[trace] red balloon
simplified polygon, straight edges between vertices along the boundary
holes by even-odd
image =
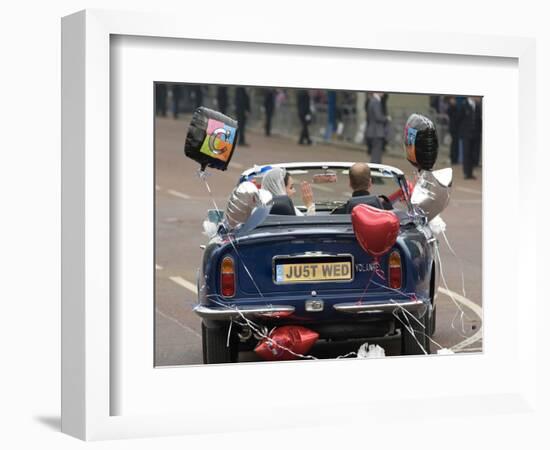
[[[388,252],[396,242],[400,226],[399,219],[393,212],[385,210],[378,209],[365,204],[359,204],[353,208],[351,216],[354,232],[357,239],[362,248],[373,257],[378,257]]]
[[[306,355],[317,340],[320,334],[304,327],[290,325],[277,328],[269,335],[270,339],[265,338],[260,341],[254,350],[256,354],[265,360],[290,360],[300,358],[286,350],[286,348],[297,354]]]

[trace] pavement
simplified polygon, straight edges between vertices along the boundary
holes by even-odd
[[[242,171],[256,164],[298,161],[368,161],[366,153],[361,147],[324,144],[299,146],[296,139],[280,136],[265,137],[261,132],[250,130],[246,134],[250,146],[237,148],[227,171],[211,171],[208,182],[212,192],[210,197],[204,184],[197,176],[198,164],[184,155],[184,143],[190,116],[185,115],[176,120],[169,118],[157,118],[155,125],[155,235],[156,249],[155,308],[155,366],[172,366],[202,363],[200,321],[191,308],[197,301],[195,283],[197,270],[202,260],[201,244],[205,244],[207,239],[202,233],[202,223],[214,203],[222,210]],[[441,239],[440,250],[444,279],[440,284],[437,308],[437,328],[433,338],[432,351],[441,346],[459,352],[478,352],[482,350],[482,172],[480,168],[476,169],[477,180],[463,180],[461,166],[454,166],[454,176],[452,198],[442,217],[447,224],[446,233],[450,247]],[[345,344],[319,345],[313,348],[313,355],[320,357],[333,357],[359,348],[357,343]],[[400,168],[410,177],[415,171],[404,157],[394,153],[385,156],[383,162]],[[382,342],[387,355],[399,354],[399,346],[394,342]],[[443,154],[435,168],[445,167],[448,160]],[[242,361],[255,361],[255,354],[243,354]]]

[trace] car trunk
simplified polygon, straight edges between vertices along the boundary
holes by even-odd
[[[379,267],[383,270],[376,273],[377,266],[373,260],[359,245],[352,232],[339,230],[330,232],[326,230],[320,233],[306,233],[303,229],[288,230],[282,235],[276,235],[255,239],[239,243],[228,252],[234,256],[237,266],[237,297],[258,296],[258,290],[264,295],[310,295],[313,289],[319,295],[335,294],[343,290],[347,293],[363,292],[370,279],[368,291],[372,293],[385,290],[375,283],[386,285],[385,277],[380,273],[386,271],[387,257],[382,257],[379,262]]]

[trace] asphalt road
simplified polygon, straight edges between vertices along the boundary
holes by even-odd
[[[300,161],[367,161],[366,152],[334,145],[319,144],[311,146],[299,146],[294,140],[274,136],[269,138],[252,131],[246,133],[250,147],[238,147],[226,172],[212,170],[208,180],[214,197],[209,196],[204,184],[197,176],[198,164],[185,156],[183,151],[189,116],[183,116],[176,120],[169,118],[157,118],[155,130],[156,235],[155,342],[155,365],[160,366],[202,364],[200,320],[191,310],[196,301],[195,284],[197,270],[202,258],[201,244],[206,243],[206,238],[202,233],[202,224],[208,208],[213,208],[213,200],[222,210],[241,172],[255,164]],[[446,233],[456,257],[442,239],[440,244],[443,273],[446,283],[440,283],[437,307],[437,325],[433,340],[442,347],[453,348],[455,352],[476,352],[482,349],[481,307],[482,301],[482,236],[481,232],[482,184],[481,170],[477,169],[477,180],[463,180],[461,167],[455,165],[452,199],[442,216],[447,225]],[[316,344],[311,353],[318,357],[334,357],[357,349],[361,341],[344,344]],[[383,162],[395,166],[412,175],[412,167],[404,158],[386,155]],[[395,340],[378,341],[388,356],[399,354],[399,341]],[[242,361],[256,361],[254,353],[241,354]],[[446,167],[445,158],[439,158],[438,167]],[[432,344],[432,352],[439,347]],[[462,280],[462,272],[464,276],[464,290]]]

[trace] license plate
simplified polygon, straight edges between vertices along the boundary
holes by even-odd
[[[276,270],[275,279],[277,283],[290,283],[314,281],[347,281],[352,279],[352,265],[350,261],[342,261],[340,262],[299,263],[279,264],[276,265]]]

